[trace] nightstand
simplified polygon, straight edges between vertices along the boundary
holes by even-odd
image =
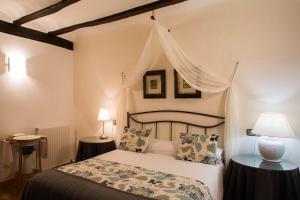
[[[108,152],[116,149],[115,143],[113,139],[111,138],[109,138],[102,140],[99,139],[99,136],[93,136],[91,137],[85,137],[80,139],[79,142],[76,159],[76,163],[77,162],[91,158]]]
[[[287,161],[283,161],[279,163],[275,163],[263,161],[260,156],[250,155],[239,155],[241,156],[236,156],[231,159],[226,172],[224,183],[224,189],[223,200],[300,200],[300,175],[298,166],[295,165]]]

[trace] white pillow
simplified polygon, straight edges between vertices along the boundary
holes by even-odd
[[[150,139],[148,146],[146,150],[147,153],[151,153],[164,155],[173,156],[175,157],[177,149],[177,144],[175,141],[171,141],[154,139]],[[224,157],[223,151],[224,151],[223,149],[218,147],[216,155],[219,160],[223,160],[223,155]]]
[[[175,156],[176,155],[177,145],[175,141],[160,140],[156,139],[151,139],[149,142],[146,152],[151,153],[165,155],[171,156]]]

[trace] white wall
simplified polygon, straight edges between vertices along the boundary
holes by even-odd
[[[0,33],[0,112],[0,138],[1,140],[13,133],[18,132],[23,132],[32,133],[37,126],[45,126],[50,123],[52,124],[59,123],[72,123],[73,111],[73,52],[57,47]],[[7,72],[7,68],[5,65],[5,55],[9,55],[16,52],[18,52],[26,57],[27,73],[27,77],[23,80],[12,80],[10,76]],[[0,163],[1,165],[2,147],[2,142],[0,145]],[[0,173],[0,180],[4,179],[6,175]],[[1,167],[0,172],[6,173]]]
[[[253,0],[249,1],[227,0],[214,5],[207,6],[189,14],[190,17],[172,29],[172,33],[187,54],[195,62],[204,66],[212,73],[226,80],[230,75],[236,61],[240,61],[240,66],[235,81],[239,88],[240,108],[241,134],[242,138],[240,143],[241,153],[251,153],[254,145],[253,138],[244,136],[247,128],[252,128],[255,120],[262,111],[278,111],[286,113],[294,131],[298,138],[300,137],[300,128],[299,124],[300,112],[298,104],[300,99],[300,36],[300,25],[298,20],[300,16],[300,2],[296,0]],[[129,71],[135,64],[147,36],[148,27],[138,25],[126,27],[125,21],[103,26],[100,33],[89,35],[82,34],[77,43],[75,54],[75,100],[77,115],[77,129],[80,134],[94,134],[97,130],[97,112],[99,107],[106,106],[115,111],[118,99],[117,94],[120,82],[120,72]],[[136,110],[150,110],[156,108],[196,109],[200,111],[215,114],[223,114],[224,112],[221,106],[224,99],[222,95],[206,96],[200,100],[174,100],[172,88],[168,88],[168,98],[163,100],[143,100],[141,86],[135,90],[135,104]],[[299,147],[300,143],[297,138],[287,142],[287,153],[286,157],[300,165]],[[168,63],[162,60],[162,65],[167,67]],[[170,70],[167,76],[172,76]]]
[[[98,112],[101,107],[106,107],[110,109],[113,119],[116,119],[116,114],[118,102],[118,98],[121,82],[121,71],[127,71],[135,65],[145,41],[146,40],[149,29],[143,27],[139,28],[134,27],[136,31],[131,31],[128,27],[121,24],[117,27],[110,24],[104,26],[105,28],[94,34],[85,34],[79,34],[79,35],[76,41],[76,47],[74,57],[74,78],[75,82],[74,86],[75,95],[76,129],[79,137],[99,134],[98,131],[99,126],[97,120]],[[108,135],[111,135],[113,131],[111,124],[107,123],[105,131]]]
[[[241,129],[240,131],[242,138],[240,144],[241,153],[252,153],[254,145],[254,138],[245,136],[245,132],[247,128],[252,128],[256,119],[261,112],[268,111],[276,111],[286,113],[297,138],[300,138],[300,110],[299,106],[300,98],[300,36],[300,25],[298,22],[300,15],[300,2],[295,0],[283,1],[285,0],[268,1],[239,1],[233,0],[231,1],[224,1],[223,3],[202,9],[202,11],[194,15],[194,17],[175,29],[175,34],[178,41],[189,56],[198,63],[208,66],[211,71],[224,77],[228,77],[228,75],[232,70],[235,61],[240,61],[240,65],[235,81],[239,88]],[[300,144],[299,139],[294,139],[290,140],[286,139],[287,152],[286,157],[300,165]]]

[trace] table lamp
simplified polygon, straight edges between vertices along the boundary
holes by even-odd
[[[106,139],[107,137],[105,136],[104,127],[105,123],[104,125],[105,121],[111,120],[110,119],[110,117],[108,109],[104,108],[102,108],[99,110],[98,121],[102,121],[102,126],[103,130],[101,135],[100,138],[102,140]]]
[[[284,138],[295,137],[294,133],[290,126],[289,122],[284,114],[271,112],[262,113],[257,120],[253,129],[253,133],[261,135],[258,145],[259,151],[263,159],[263,160],[273,162],[281,162],[281,159],[284,154],[285,150],[285,145],[277,138]]]

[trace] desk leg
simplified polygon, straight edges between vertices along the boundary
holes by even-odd
[[[39,169],[40,173],[42,170],[41,157],[41,141],[40,139],[38,143],[39,149],[39,154],[38,158],[39,162]]]
[[[36,165],[35,169],[38,170],[38,152],[39,152],[38,148],[38,144],[36,144],[36,148],[35,153],[36,157],[35,162]]]
[[[19,168],[17,180],[17,189],[16,196],[19,196],[21,190],[22,184],[22,165],[23,167],[22,160],[22,148],[21,144],[18,145],[19,161]]]

